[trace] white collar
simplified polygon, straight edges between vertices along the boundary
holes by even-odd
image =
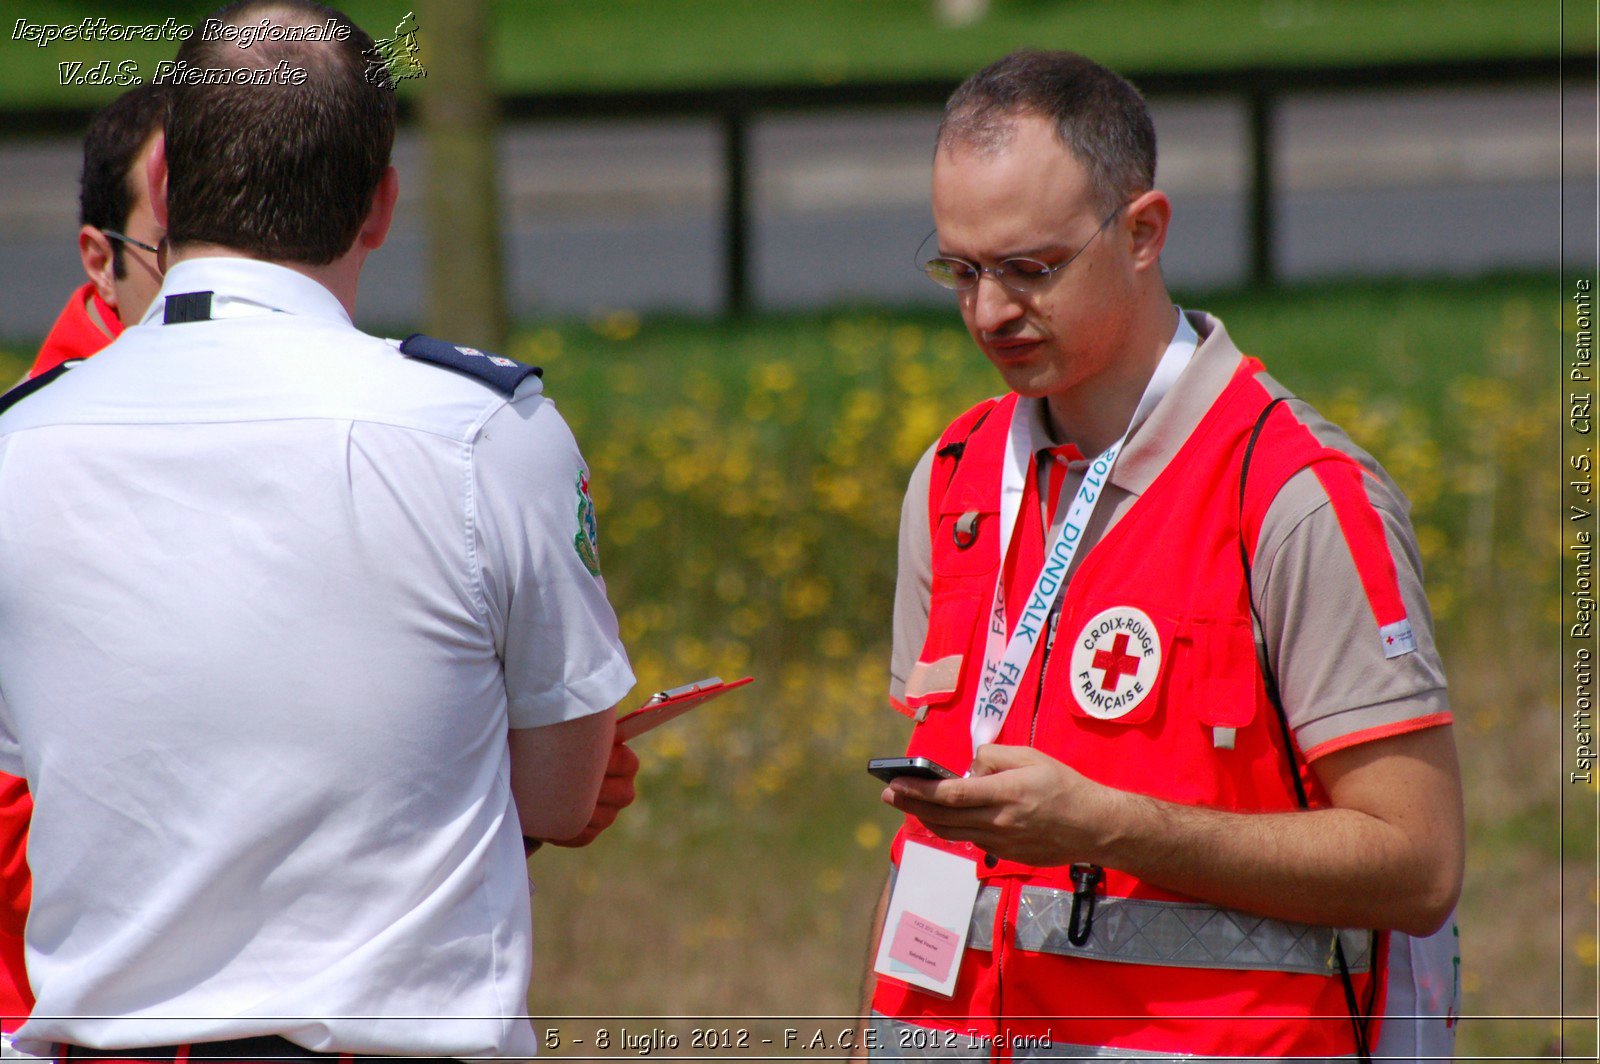
[[[270,310],[350,325],[351,318],[338,298],[322,284],[291,268],[268,262],[240,257],[221,256],[189,259],[174,264],[167,272],[160,290],[140,322],[144,324],[161,319],[166,297],[195,291],[213,291],[219,299],[247,301]]]

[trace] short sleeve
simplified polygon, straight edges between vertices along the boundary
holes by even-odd
[[[2,690],[0,688],[0,773],[21,777],[25,772],[20,745],[15,738],[14,723]]]
[[[600,571],[598,524],[590,491],[588,470],[570,430],[549,400],[529,389],[487,419],[472,446],[472,499],[476,551],[490,627],[504,667],[511,728],[529,728],[559,723],[612,707],[635,683]]]
[[[907,679],[922,650],[927,633],[931,594],[932,550],[928,516],[928,504],[934,448],[930,447],[913,470],[903,502],[899,530],[897,575],[893,614],[890,677],[890,699],[903,705]]]
[[[25,780],[17,776],[0,773],[0,934],[19,938],[23,935],[31,901],[31,876],[26,857],[28,835],[33,807],[32,799]]]
[[[1257,606],[1261,614],[1264,641],[1298,744],[1309,760],[1361,743],[1451,722],[1443,670],[1434,641],[1431,615],[1423,589],[1420,556],[1402,497],[1389,481],[1353,462],[1321,462],[1295,474],[1277,495],[1263,522],[1254,568]]]

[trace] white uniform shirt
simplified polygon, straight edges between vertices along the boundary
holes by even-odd
[[[161,294],[215,290],[218,320],[162,325],[161,307],[103,352],[0,417],[0,769],[26,776],[37,802],[29,851],[35,886],[26,957],[39,1005],[16,1041],[23,1050],[46,1053],[52,1040],[113,1048],[277,1033],[316,1051],[531,1056],[537,1047],[525,1013],[532,952],[526,872],[508,777],[507,729],[546,726],[611,707],[634,683],[602,582],[580,555],[587,472],[569,430],[532,377],[510,399],[470,376],[401,356],[394,344],[357,332],[333,294],[300,273],[256,261],[214,257],[175,264]]]

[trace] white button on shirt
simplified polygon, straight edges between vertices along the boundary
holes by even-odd
[[[537,1047],[525,1014],[531,951],[526,874],[508,778],[507,729],[544,726],[609,708],[634,684],[603,585],[579,556],[581,456],[565,424],[532,377],[510,399],[465,374],[404,358],[391,343],[359,333],[330,292],[298,272],[246,259],[181,261],[168,274],[161,295],[216,291],[216,320],[161,325],[161,297],[144,324],[0,417],[0,771],[25,775],[37,801],[29,852],[35,885],[26,957],[39,1005],[16,1039],[24,1051],[47,1052],[52,1041],[116,1048],[278,1033],[313,1050],[452,1056],[531,1056]]]

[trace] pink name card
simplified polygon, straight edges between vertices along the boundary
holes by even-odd
[[[904,911],[893,936],[889,957],[911,967],[938,982],[945,982],[957,955],[960,937],[957,933],[908,911]]]

